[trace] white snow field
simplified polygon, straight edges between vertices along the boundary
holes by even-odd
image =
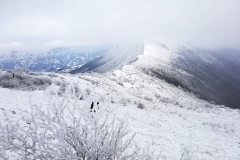
[[[155,151],[161,153],[161,159],[172,160],[188,159],[195,160],[240,160],[240,111],[213,104],[198,98],[194,95],[174,86],[156,78],[145,74],[140,69],[157,65],[168,67],[168,63],[176,56],[168,50],[153,44],[146,44],[142,55],[138,56],[138,60],[117,70],[111,71],[101,75],[96,73],[72,75],[66,74],[57,74],[51,78],[53,83],[45,90],[26,91],[4,88],[0,88],[0,120],[4,120],[6,114],[11,119],[20,118],[24,115],[18,110],[28,110],[32,104],[40,104],[47,105],[51,97],[56,99],[62,97],[61,89],[58,89],[62,82],[65,85],[73,84],[78,84],[82,91],[88,90],[90,94],[88,97],[80,101],[90,106],[91,101],[100,102],[100,107],[103,106],[117,108],[113,113],[119,118],[127,118],[129,122],[129,128],[132,133],[137,133],[134,142],[143,147],[149,146]],[[14,159],[14,153],[12,153],[10,159]]]

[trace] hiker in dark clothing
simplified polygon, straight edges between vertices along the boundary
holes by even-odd
[[[93,101],[90,108],[90,112],[94,111],[95,112],[96,112],[94,108],[93,110],[94,104],[94,103]]]

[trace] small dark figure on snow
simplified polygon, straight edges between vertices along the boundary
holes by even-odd
[[[97,102],[97,107],[99,110],[99,102]]]
[[[90,109],[93,109],[94,105],[94,102],[92,102]]]
[[[96,112],[94,108],[93,110],[94,104],[94,103],[93,101],[90,108],[90,112],[94,111],[95,112]]]

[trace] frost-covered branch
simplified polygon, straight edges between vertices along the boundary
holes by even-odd
[[[126,119],[120,120],[114,117],[111,113],[111,111],[107,111],[105,107],[102,107],[95,112],[90,112],[89,106],[82,103],[84,101],[79,101],[78,98],[70,99],[64,97],[54,101],[49,106],[33,105],[32,106],[30,111],[25,111],[27,116],[19,121],[7,120],[0,123],[0,151],[0,157],[7,159],[10,152],[13,152],[22,159],[66,159],[87,160],[134,159],[138,159],[140,153],[133,150],[134,146],[132,142],[135,135],[130,135],[127,129],[128,123]]]

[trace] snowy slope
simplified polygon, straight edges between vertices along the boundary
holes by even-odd
[[[146,44],[145,47],[144,53],[136,64],[137,67],[140,68],[148,74],[163,79],[177,87],[179,86],[190,92],[197,94],[201,98],[219,104],[234,108],[240,108],[240,103],[238,100],[240,97],[240,64],[238,60],[240,57],[240,52],[232,50],[214,50],[216,51],[207,50],[195,49],[183,47],[173,48],[160,45],[152,44]]]
[[[215,65],[229,66],[223,60],[219,61],[216,56],[209,55],[209,53],[201,54],[193,54],[200,51],[190,52],[185,48],[171,48],[163,44],[149,43],[143,45],[131,47],[121,48],[121,52],[125,50],[124,54],[120,55],[120,49],[113,49],[115,55],[108,59],[104,59],[104,63],[100,66],[96,65],[94,69],[102,68],[106,72],[102,74],[94,73],[89,73],[72,75],[64,74],[39,74],[38,76],[46,78],[47,76],[51,77],[52,83],[46,90],[24,91],[14,89],[0,88],[0,121],[4,120],[4,115],[14,120],[26,116],[18,110],[28,110],[32,104],[41,104],[46,107],[50,104],[51,99],[59,99],[65,96],[63,93],[65,87],[74,83],[79,85],[82,93],[88,92],[89,94],[79,101],[86,106],[90,106],[91,102],[100,102],[100,106],[111,107],[116,109],[112,114],[120,118],[127,118],[129,123],[129,128],[132,133],[138,133],[134,141],[143,148],[149,145],[154,150],[161,153],[161,158],[169,160],[183,159],[202,160],[224,160],[228,159],[233,160],[240,160],[240,111],[237,109],[233,109],[220,105],[214,104],[199,98],[194,94],[188,91],[193,87],[199,89],[194,84],[201,78],[194,80],[195,73],[189,69],[199,69],[194,67],[207,64],[208,66]],[[211,77],[205,68],[203,75],[207,75]],[[195,66],[190,66],[189,63],[194,61]],[[178,52],[184,50],[185,55]],[[130,51],[136,54],[130,55]],[[14,152],[9,155],[15,156]],[[144,106],[142,110],[139,105]],[[95,61],[100,61],[102,57]],[[115,61],[117,64],[111,63]]]
[[[190,159],[197,160],[202,159],[223,160],[227,159],[236,160],[240,158],[240,111],[215,105],[199,99],[193,95],[182,90],[170,84],[163,80],[147,75],[140,74],[137,67],[137,62],[133,65],[124,66],[121,70],[117,70],[101,75],[95,73],[87,75],[60,75],[52,78],[53,84],[45,90],[34,91],[30,92],[4,88],[0,88],[0,106],[1,121],[6,114],[11,118],[20,118],[24,115],[18,110],[29,110],[30,103],[37,104],[48,105],[51,97],[56,99],[62,97],[58,94],[54,94],[54,90],[58,90],[58,82],[75,83],[79,84],[82,91],[89,87],[91,92],[89,97],[81,101],[88,106],[92,101],[99,101],[100,105],[117,108],[113,113],[119,118],[128,118],[129,124],[129,128],[132,133],[136,132],[135,142],[141,146],[147,147],[149,145],[156,151],[161,152],[162,158],[172,160],[180,159],[183,153],[187,154]],[[144,104],[145,108],[141,109],[137,108],[139,103]]]
[[[240,52],[233,50],[212,50],[196,49],[188,47],[180,46],[167,45],[160,43],[145,43],[145,44],[116,47],[106,52],[103,56],[96,59],[71,72],[73,74],[86,72],[87,71],[92,71],[102,73],[119,68],[125,65],[131,64],[142,71],[146,74],[157,77],[166,81],[178,87],[179,86],[188,91],[194,93],[204,100],[234,108],[240,108],[240,101],[237,100],[240,98],[239,92],[240,94]]]
[[[102,73],[109,71],[113,69],[117,69],[136,60],[137,60],[137,56],[143,53],[144,45],[142,44],[136,44],[132,45],[124,45],[115,47],[111,49],[105,53],[100,57],[84,65],[78,69],[74,70],[71,72],[72,74],[81,73],[88,71],[92,71]]]

